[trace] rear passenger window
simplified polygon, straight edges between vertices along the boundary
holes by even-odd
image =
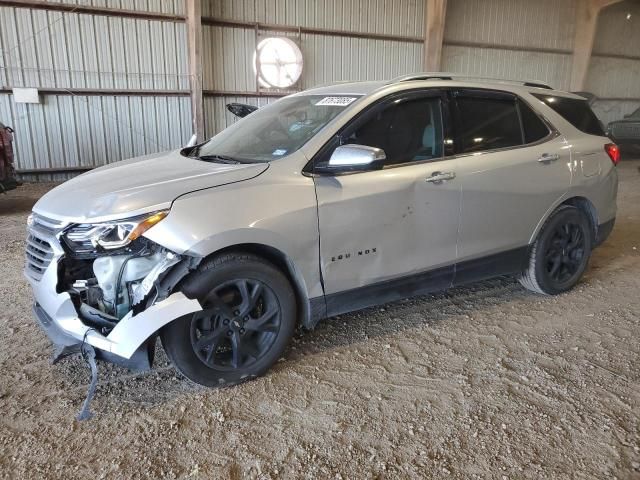
[[[525,143],[534,143],[548,136],[550,132],[549,128],[547,126],[533,110],[523,101],[518,101],[518,107],[521,115],[522,125],[524,131]]]
[[[523,136],[515,98],[489,98],[461,95],[456,98],[457,109],[455,113],[456,153],[469,153],[518,146],[523,144]]]
[[[586,100],[582,100],[548,95],[534,94],[534,96],[542,101],[576,128],[581,131],[588,134],[600,136],[605,136],[602,126]]]

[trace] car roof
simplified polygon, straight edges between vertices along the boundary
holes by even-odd
[[[454,87],[496,89],[520,94],[527,93],[533,93],[552,96],[559,96],[581,100],[586,100],[583,96],[554,89],[540,81],[513,80],[467,76],[440,72],[427,73],[408,75],[385,81],[342,82],[316,87],[299,93],[296,95],[359,95],[366,96],[387,89],[395,91],[419,87],[423,88]]]

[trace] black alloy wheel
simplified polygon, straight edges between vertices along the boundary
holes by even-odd
[[[590,219],[583,211],[574,206],[568,205],[562,205],[553,213],[545,223],[530,250],[529,261],[519,280],[524,287],[535,292],[552,295],[561,293],[569,290],[575,286],[582,276],[588,265],[595,235]]]
[[[557,226],[554,230],[545,254],[546,272],[549,277],[558,284],[562,284],[574,276],[579,269],[584,259],[586,239],[581,226],[575,223],[566,223]]]
[[[210,369],[229,370],[248,367],[264,356],[272,346],[280,329],[281,313],[276,296],[269,286],[258,280],[242,278],[226,282],[211,291],[203,303],[203,311],[194,315],[191,324],[191,344],[198,358]]]
[[[227,253],[207,261],[185,280],[180,288],[187,297],[197,299],[203,310],[175,320],[164,327],[161,332],[162,345],[175,368],[192,381],[208,386],[232,385],[262,375],[282,356],[294,331],[296,323],[296,300],[294,292],[286,276],[271,263],[257,256],[246,253]]]

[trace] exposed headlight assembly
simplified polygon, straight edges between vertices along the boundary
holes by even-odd
[[[169,211],[165,210],[112,222],[99,223],[95,224],[78,224],[73,226],[65,232],[64,237],[66,243],[75,253],[88,253],[99,247],[105,250],[115,250],[126,246],[141,236],[148,230],[167,216]]]

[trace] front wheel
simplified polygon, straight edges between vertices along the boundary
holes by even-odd
[[[579,281],[587,267],[592,247],[592,236],[591,225],[585,214],[576,207],[565,205],[558,208],[546,222],[531,250],[528,266],[520,278],[520,282],[525,288],[540,293],[552,295],[564,292],[574,287]]]
[[[204,310],[176,320],[162,330],[161,337],[164,348],[173,365],[186,377],[197,383],[208,386],[232,385],[263,374],[283,353],[294,331],[296,320],[296,305],[294,293],[286,277],[270,263],[256,256],[247,254],[225,254],[208,262],[185,281],[182,290],[188,297],[198,299]]]

